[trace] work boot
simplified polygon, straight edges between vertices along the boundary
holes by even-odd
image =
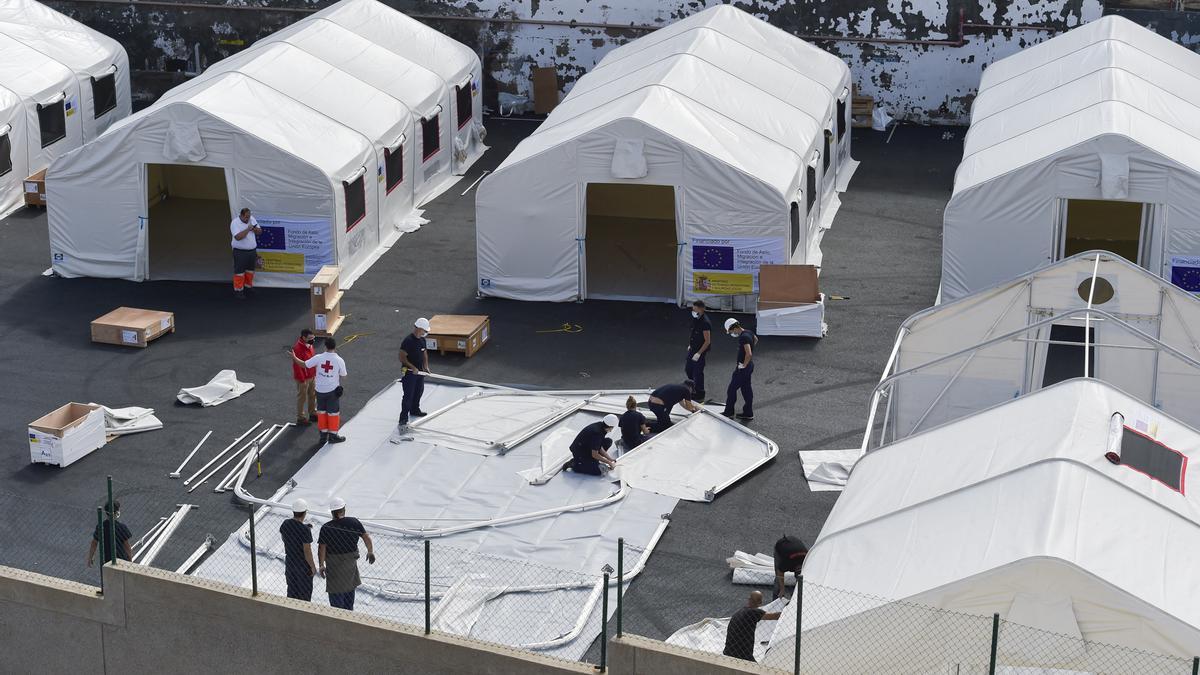
[[[318,422],[318,415],[314,413],[310,414],[308,418],[309,422],[314,423]]]
[[[730,410],[726,409],[728,410],[723,410],[720,414],[728,418],[732,418],[736,416],[733,410]]]
[[[324,431],[321,431],[319,437],[319,445],[323,445],[327,442],[327,438],[328,434]]]
[[[744,421],[750,421],[754,419],[754,416],[752,412],[744,412],[737,415],[737,418]]]
[[[296,426],[307,426],[311,423],[308,418],[302,417],[298,417],[295,421]]]
[[[346,438],[335,433],[330,432],[328,435],[327,442],[331,444],[345,442]]]
[[[398,419],[398,424],[400,428],[404,428],[408,426],[410,420],[406,417],[402,417]]]
[[[703,403],[706,399],[706,392],[702,391],[698,391],[692,395],[691,400],[698,403]]]
[[[424,417],[428,415],[428,413],[421,411],[417,410],[419,411],[413,411],[410,413],[412,416],[419,417]]]
[[[235,290],[234,293],[234,298],[237,300],[245,300],[245,296],[244,292],[239,290]]]

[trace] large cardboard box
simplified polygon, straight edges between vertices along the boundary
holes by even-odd
[[[167,333],[173,333],[175,329],[174,314],[170,312],[124,307],[120,307],[98,318],[91,323],[91,339],[95,342],[143,348],[147,347],[149,342]]]
[[[31,462],[65,467],[101,447],[105,444],[104,413],[100,406],[71,402],[29,424],[28,431]]]
[[[427,349],[437,351],[443,355],[447,352],[461,352],[468,358],[472,356],[490,340],[490,321],[487,315],[435,315],[430,320],[431,329],[426,338]]]
[[[534,113],[539,114],[548,114],[559,104],[559,88],[556,67],[533,67],[532,72],[532,80],[534,104]]]
[[[24,205],[46,207],[46,194],[45,181],[46,169],[42,169],[25,179],[23,186],[24,198]]]
[[[756,315],[758,335],[783,335],[813,337],[823,337],[828,329],[824,319],[824,296],[819,292],[817,269],[810,265],[762,265],[759,269],[759,295]]]
[[[341,294],[339,286],[340,267],[333,265],[326,265],[313,277],[310,283],[310,294],[312,311],[314,314],[325,313],[336,306],[340,300]]]

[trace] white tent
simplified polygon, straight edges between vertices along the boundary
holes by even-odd
[[[467,165],[483,150],[473,112],[459,134],[438,131],[446,99],[452,96],[440,77],[373,41],[317,14],[213,66],[200,76],[167,92],[156,104],[53,165],[47,184],[51,247],[55,271],[64,276],[95,276],[133,279],[225,280],[230,266],[228,222],[241,207],[250,208],[266,231],[259,239],[260,272],[255,285],[303,287],[323,264],[341,265],[343,286],[348,286],[403,233],[422,223],[417,207],[453,184],[449,145],[457,143]],[[354,9],[378,18],[371,34],[380,37],[390,14],[411,20],[371,0],[346,0],[325,11]],[[440,35],[428,48],[435,53],[451,40]],[[408,35],[395,31],[393,41]]]
[[[1103,247],[1191,290],[1200,290],[1200,284],[1183,281],[1192,275],[1200,282],[1200,75],[1200,55],[1118,16],[1107,16],[992,64],[983,75],[952,196],[944,215],[942,299],[954,299],[1083,250]]]
[[[888,599],[987,617],[996,613],[1008,621],[1065,636],[1188,658],[1200,652],[1200,603],[1195,602],[1200,573],[1193,561],[1200,552],[1200,503],[1190,494],[1200,469],[1192,459],[1200,447],[1200,433],[1156,409],[1097,380],[1075,379],[880,449],[861,458],[804,563],[804,580],[814,585]],[[1091,672],[1114,672],[1113,663],[1096,665],[1083,647],[1039,656],[1036,639],[1012,646],[1001,662]],[[789,607],[781,618],[766,660],[767,665],[791,666],[796,609]],[[886,663],[905,673],[904,660],[924,653],[920,642],[891,643],[876,636],[857,650],[887,649]],[[853,602],[842,608],[824,606],[821,622],[851,621]],[[934,645],[946,635],[929,621],[917,637]],[[805,596],[804,631],[817,628]],[[987,635],[977,641],[986,666]],[[1120,465],[1105,459],[1107,450],[1119,454]],[[963,620],[946,613],[945,623]]]
[[[1200,378],[1200,299],[1112,253],[1084,252],[999,285],[913,315],[901,325],[891,358],[875,391],[863,450],[885,444],[1035,391],[1086,372],[1199,429],[1200,412],[1194,401]]]
[[[820,264],[820,238],[831,222],[855,163],[849,157],[849,69],[839,60],[733,7],[721,5],[704,11],[610,52],[591,73],[584,76],[533,135],[524,140],[495,172],[482,181],[476,198],[479,293],[516,299],[560,301],[595,298],[681,302],[703,296],[732,306],[735,295],[745,299],[757,292],[757,267],[763,263]]]

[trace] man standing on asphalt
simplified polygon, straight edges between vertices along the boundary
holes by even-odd
[[[688,379],[694,382],[694,391],[691,399],[702,403],[706,398],[704,374],[707,354],[711,345],[711,323],[706,314],[706,304],[701,300],[695,300],[692,304],[692,319],[687,361],[685,363],[685,374]]]
[[[372,539],[359,520],[345,515],[346,503],[339,497],[334,497],[330,504],[333,519],[323,525],[318,536],[318,552],[321,576],[326,579],[326,585],[330,606],[350,610],[354,610],[355,592],[361,581],[357,564],[358,555],[358,543],[360,539],[366,544],[368,564],[375,564]]]
[[[297,498],[292,507],[293,517],[284,521],[279,529],[285,552],[285,578],[287,586],[287,597],[311,602],[313,587],[313,578],[317,572],[313,557],[311,545],[313,541],[310,524],[304,523],[308,506],[305,500]]]
[[[420,402],[424,386],[424,375],[429,372],[428,355],[425,338],[430,330],[430,322],[425,318],[419,318],[414,323],[413,331],[403,340],[399,352],[399,358],[402,364],[402,376],[401,381],[403,393],[402,406],[398,424],[402,427],[409,423],[410,417],[424,417],[427,413],[421,410]]]
[[[112,504],[112,512],[105,506],[106,518],[102,524],[98,524],[94,531],[87,558],[87,566],[92,567],[98,546],[102,551],[102,564],[118,559],[128,561],[132,558],[131,546],[129,542],[132,537],[132,533],[126,525],[119,520],[120,514],[120,502],[115,500]],[[114,532],[115,522],[115,532],[116,554],[114,558],[111,546],[110,532]]]
[[[690,412],[697,412],[700,407],[691,401],[694,397],[695,383],[691,380],[686,380],[682,383],[663,385],[652,392],[648,400],[649,410],[656,415],[656,422],[653,428],[654,433],[661,433],[673,424],[669,417],[675,404],[680,404]]]
[[[340,399],[343,392],[340,380],[347,376],[346,364],[336,352],[336,340],[332,336],[324,338],[325,351],[302,362],[290,349],[286,351],[294,363],[307,368],[315,368],[315,385],[318,428],[320,432],[320,443],[339,443],[347,440],[337,433],[340,428]]]
[[[742,413],[736,416],[740,419],[749,421],[754,419],[753,408],[753,392],[751,378],[754,370],[753,357],[753,348],[758,342],[757,338],[749,331],[743,328],[736,319],[730,318],[724,324],[726,333],[737,340],[738,348],[736,366],[728,386],[725,408],[722,414],[727,417],[734,417],[738,393],[741,392],[744,404]]]
[[[734,613],[729,622],[723,654],[730,657],[755,662],[754,651],[756,629],[758,622],[764,620],[771,621],[780,619],[780,612],[767,613],[761,607],[763,598],[761,591],[753,591],[750,595],[746,606]]]
[[[235,298],[244,299],[246,291],[253,292],[254,273],[257,263],[257,248],[256,235],[263,233],[249,209],[243,208],[237,217],[231,221],[230,228],[232,238],[231,242],[233,257],[233,283]]]
[[[316,407],[315,368],[309,368],[293,363],[293,375],[297,388],[297,411],[296,424],[302,426],[318,421]],[[295,357],[301,361],[306,361],[315,355],[313,345],[315,341],[313,331],[306,328],[300,332],[300,337],[293,346],[292,351]]]

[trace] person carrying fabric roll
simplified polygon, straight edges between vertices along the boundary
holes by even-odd
[[[570,468],[577,473],[592,475],[602,475],[601,463],[610,469],[615,468],[616,462],[606,451],[612,446],[612,439],[607,436],[620,423],[616,414],[608,414],[600,421],[585,426],[577,435],[570,446],[572,457]]]

